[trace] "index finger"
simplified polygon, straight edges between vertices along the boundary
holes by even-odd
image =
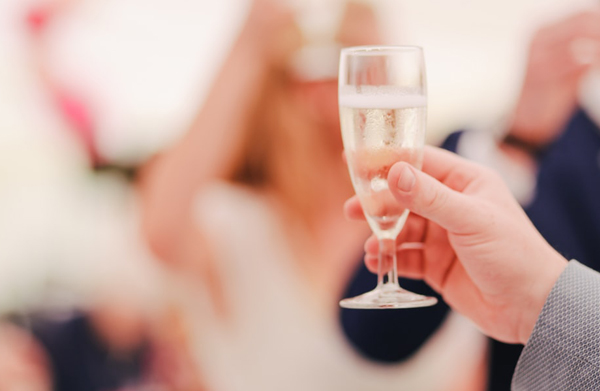
[[[362,207],[358,198],[355,194],[354,196],[347,200],[344,205],[344,212],[346,217],[351,220],[365,220],[365,216]]]

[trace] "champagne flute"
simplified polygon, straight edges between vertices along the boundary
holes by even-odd
[[[409,292],[399,287],[396,262],[396,240],[407,219],[409,211],[400,206],[389,190],[387,180],[388,171],[395,162],[404,161],[421,170],[425,136],[427,102],[425,66],[422,49],[414,46],[363,46],[342,49],[339,72],[339,101],[342,135],[346,157],[353,185],[369,225],[379,241],[379,252],[377,285],[374,290],[358,296],[341,300],[340,305],[346,308],[379,309],[390,308],[411,308],[435,305],[438,299]],[[382,270],[390,270],[385,277]]]

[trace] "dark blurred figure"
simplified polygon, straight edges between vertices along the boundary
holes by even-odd
[[[499,135],[494,151],[491,142],[480,134],[461,132],[451,135],[444,144],[446,148],[488,164],[503,171],[529,217],[548,242],[566,257],[575,259],[595,269],[600,270],[600,150],[600,126],[592,117],[599,118],[600,101],[579,102],[580,86],[588,72],[600,64],[600,11],[596,9],[574,15],[540,29],[535,35],[531,43],[527,68],[519,100],[510,121],[507,134]],[[492,346],[491,367],[489,391],[510,390],[510,382],[522,347],[495,342]],[[586,106],[586,111],[580,108],[582,104]]]
[[[152,315],[141,309],[138,304],[124,296],[108,295],[97,301],[90,309],[68,313],[38,313],[28,316],[27,327],[19,327],[7,322],[0,326],[0,340],[2,344],[0,351],[0,390],[65,391],[108,391],[119,390],[142,391],[204,391],[197,369],[190,351],[191,342],[183,324],[179,312],[173,308],[167,311]]]
[[[120,314],[110,314],[102,310],[92,313],[74,313],[66,319],[59,320],[54,317],[36,319],[32,331],[47,355],[53,380],[53,390],[115,390],[127,387],[135,389],[145,381],[148,350],[147,336],[138,329],[138,325],[129,322],[133,320],[133,313],[126,314],[131,319],[113,319],[113,317],[122,318]]]

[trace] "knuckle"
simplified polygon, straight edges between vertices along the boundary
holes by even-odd
[[[498,172],[488,167],[482,167],[480,172],[480,176],[486,180],[492,183],[503,182]]]
[[[470,182],[472,182],[475,177],[476,179],[476,170],[468,169],[470,170],[457,170],[452,172],[447,178],[444,182],[448,187],[457,191],[461,191],[468,186]]]
[[[428,193],[423,199],[423,206],[426,210],[431,211],[436,211],[443,208],[447,201],[447,193],[440,191],[436,189]]]

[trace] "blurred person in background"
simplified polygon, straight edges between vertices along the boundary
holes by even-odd
[[[529,57],[520,96],[507,125],[496,134],[478,131],[465,131],[452,134],[444,143],[444,147],[471,159],[498,169],[538,230],[551,245],[568,259],[576,259],[593,269],[600,270],[600,169],[600,74],[597,69],[600,64],[600,9],[594,9],[572,15],[543,27],[534,35],[529,50]],[[522,349],[522,345],[509,345],[493,342],[489,391],[507,390],[518,359]]]
[[[43,310],[25,316],[25,322],[11,322],[7,320],[0,324],[0,390],[62,391],[106,391],[119,390],[142,391],[205,391],[190,349],[189,333],[175,305],[154,308],[141,300],[139,293],[120,285],[124,280],[119,278],[110,288],[96,294],[91,304],[84,308],[62,313]]]
[[[222,390],[462,390],[482,390],[485,341],[479,333],[455,313],[444,319],[445,307],[399,311],[350,311],[340,317],[339,298],[375,282],[362,265],[362,243],[371,232],[366,224],[352,224],[345,220],[341,205],[353,192],[346,166],[343,161],[337,102],[337,71],[339,47],[382,42],[372,8],[364,3],[348,2],[335,40],[305,42],[291,12],[278,0],[255,0],[245,24],[191,129],[179,142],[150,162],[143,172],[140,183],[144,215],[143,226],[152,250],[181,276],[181,286],[188,288],[187,313],[197,337],[194,346],[209,389]],[[361,354],[353,350],[341,331],[342,327]],[[380,360],[394,365],[375,365]]]

